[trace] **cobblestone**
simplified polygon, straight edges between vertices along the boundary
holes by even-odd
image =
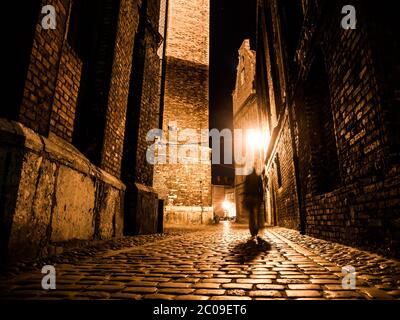
[[[146,299],[171,300],[180,299],[188,300],[287,299],[400,299],[399,262],[370,253],[312,238],[303,236],[294,231],[280,228],[268,228],[263,235],[264,242],[260,245],[250,241],[247,228],[226,223],[197,231],[152,238],[138,238],[154,240],[140,242],[140,244],[115,247],[111,244],[89,256],[80,255],[69,260],[54,258],[57,274],[57,291],[46,291],[41,289],[41,268],[13,273],[0,279],[0,299],[125,299],[129,300]],[[342,269],[343,265],[353,265],[356,269],[356,290],[345,290],[342,285]],[[126,239],[116,241],[122,244],[131,241]],[[61,259],[63,263],[56,263]]]
[[[362,295],[360,293],[352,291],[324,291],[324,296],[328,299],[357,299],[362,298]]]
[[[321,296],[322,294],[322,292],[321,291],[313,290],[286,290],[286,293],[289,298],[316,298]]]
[[[249,296],[252,297],[264,297],[275,298],[279,298],[283,296],[283,294],[281,291],[269,290],[257,290],[255,291],[250,291]]]
[[[195,294],[200,295],[206,295],[210,296],[215,295],[224,295],[226,291],[227,290],[211,289],[200,289],[195,291]]]

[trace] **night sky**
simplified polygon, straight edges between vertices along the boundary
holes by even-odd
[[[244,39],[248,38],[251,39],[252,47],[254,47],[256,30],[256,0],[237,1],[233,0],[211,0],[211,24],[210,77],[210,128],[224,129],[225,128],[232,128],[232,99],[231,94],[235,87],[236,73],[236,68],[238,60],[238,51]],[[225,170],[220,166],[213,166],[213,175],[232,175],[231,170]]]

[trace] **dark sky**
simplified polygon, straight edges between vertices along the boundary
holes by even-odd
[[[238,60],[238,51],[244,39],[249,38],[254,47],[256,23],[256,0],[248,0],[244,1],[232,0],[211,0],[211,18],[210,83],[210,128],[216,128],[221,130],[225,128],[232,128],[232,100],[231,95],[235,85],[236,75],[236,68]],[[213,166],[213,176],[232,176],[234,172],[225,166]]]
[[[211,0],[211,32],[210,71],[210,128],[232,128],[232,109],[231,94],[235,86],[236,70],[238,59],[238,50],[244,39],[250,38],[253,46],[255,40],[256,10],[256,0],[236,1],[238,0]]]

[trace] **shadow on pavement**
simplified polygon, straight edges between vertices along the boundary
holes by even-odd
[[[244,243],[240,243],[233,248],[231,252],[231,257],[233,257],[234,261],[241,263],[241,264],[253,261],[262,253],[268,252],[271,248],[271,246],[268,242],[259,237],[257,243],[255,240],[251,239]]]

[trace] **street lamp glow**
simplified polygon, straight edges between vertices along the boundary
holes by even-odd
[[[228,211],[229,210],[230,210],[232,206],[231,202],[230,202],[227,200],[225,200],[222,205],[223,209]]]
[[[247,145],[253,150],[263,150],[265,147],[265,140],[263,135],[261,131],[252,129],[247,131]]]

